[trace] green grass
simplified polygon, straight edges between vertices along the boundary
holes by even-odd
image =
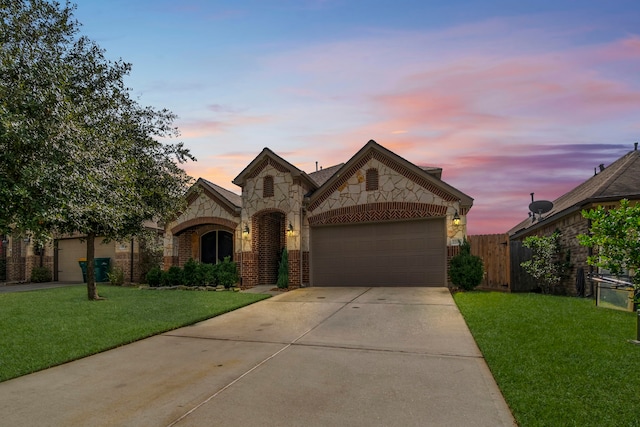
[[[593,300],[532,294],[517,294],[471,292],[455,294],[454,298],[463,315],[519,425],[524,427],[533,426],[640,426],[640,347],[627,342],[636,338],[636,314],[595,307]]]
[[[88,301],[86,287],[78,286],[17,293],[0,294],[0,382],[93,354],[163,332],[194,323],[238,308],[268,297],[267,295],[232,292],[166,291],[154,291],[99,285],[99,294],[107,300],[99,301]]]

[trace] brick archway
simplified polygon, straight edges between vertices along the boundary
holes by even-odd
[[[252,218],[253,231],[252,242],[252,250],[257,256],[257,284],[276,285],[278,276],[278,267],[283,249],[286,245],[285,225],[286,221],[286,215],[283,211],[277,210],[267,210],[256,213]]]

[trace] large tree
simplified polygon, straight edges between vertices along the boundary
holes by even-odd
[[[73,18],[73,6],[39,0],[0,0],[2,6],[0,42],[0,204],[9,208],[0,213],[0,229],[13,229],[14,233],[27,230],[39,237],[54,232],[78,232],[87,236],[87,286],[89,299],[99,299],[93,274],[94,238],[99,235],[109,240],[121,240],[142,233],[146,221],[167,219],[184,204],[184,192],[193,181],[179,165],[193,158],[181,143],[172,144],[159,142],[179,134],[172,124],[175,117],[171,112],[142,106],[132,98],[130,89],[125,86],[124,81],[132,66],[122,61],[109,61],[100,47],[89,39],[78,35],[79,24]]]

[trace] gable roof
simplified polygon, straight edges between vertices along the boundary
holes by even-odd
[[[513,237],[554,221],[570,213],[580,210],[586,205],[599,202],[616,201],[625,198],[640,198],[640,151],[633,150],[570,191],[553,201],[553,207],[544,217],[541,221],[528,218],[515,226],[508,233]]]
[[[186,196],[187,204],[190,205],[197,199],[201,191],[217,203],[229,213],[235,216],[239,215],[242,204],[242,200],[240,196],[213,183],[203,178],[199,178],[191,187],[187,192]]]
[[[264,148],[260,154],[231,182],[241,187],[245,185],[247,179],[257,176],[258,173],[268,165],[272,166],[277,170],[290,173],[295,178],[300,178],[302,181],[307,183],[311,189],[317,188],[317,183],[304,172],[274,153],[274,152],[267,148]]]
[[[473,199],[438,178],[437,168],[421,168],[383,147],[373,140],[370,141],[326,180],[322,186],[309,197],[309,209],[312,210],[332,193],[345,181],[355,173],[369,158],[373,157],[434,193],[449,201],[460,201],[460,207],[465,210],[470,209],[473,203]]]
[[[203,184],[209,187],[210,190],[216,192],[220,196],[228,201],[237,207],[242,207],[242,197],[239,195],[229,190],[223,188],[203,178],[200,178],[199,181],[202,181]]]

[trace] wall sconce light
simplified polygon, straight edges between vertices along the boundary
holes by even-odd
[[[250,231],[248,226],[246,223],[243,230],[243,234],[246,235],[248,235]]]
[[[24,238],[23,241],[25,244],[29,244],[30,242],[30,236],[29,238],[28,236]]]
[[[290,236],[292,236],[294,232],[294,230],[293,226],[291,222],[290,221],[287,229],[287,234]]]
[[[457,210],[455,210],[455,211],[452,222],[454,226],[456,226],[460,225],[461,221],[461,219]]]
[[[6,238],[3,238],[2,241],[1,240],[3,246],[7,245],[9,242],[10,241]]]

